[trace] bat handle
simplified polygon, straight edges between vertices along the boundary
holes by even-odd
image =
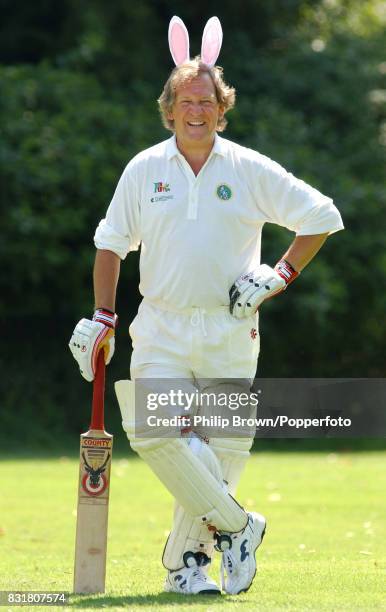
[[[93,384],[93,389],[92,410],[90,428],[104,431],[104,403],[105,381],[105,368],[104,351],[102,348],[98,354],[95,376]]]

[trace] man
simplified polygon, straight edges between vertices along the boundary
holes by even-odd
[[[262,302],[285,289],[317,253],[329,234],[344,228],[340,215],[331,200],[293,176],[267,157],[219,137],[226,125],[225,114],[234,106],[235,90],[224,83],[221,68],[214,66],[215,61],[189,60],[188,52],[174,47],[171,41],[171,52],[177,64],[165,85],[159,104],[164,125],[173,132],[173,137],[144,151],[131,160],[123,173],[105,218],[98,226],[95,236],[97,250],[94,269],[95,312],[92,322],[84,319],[75,328],[70,347],[86,380],[93,380],[97,352],[103,347],[108,364],[114,351],[115,299],[121,259],[141,244],[140,289],[143,299],[130,331],[133,344],[130,379],[183,379],[191,389],[212,390],[219,383],[238,378],[249,386],[255,374],[259,349],[257,310]],[[194,433],[181,431],[175,438],[165,437],[158,431],[153,438],[137,438],[133,429],[133,402],[128,393],[118,394],[124,426],[132,446],[147,463],[176,499],[173,528],[165,546],[163,562],[167,570],[165,590],[184,594],[219,593],[220,589],[207,572],[215,548],[222,554],[223,590],[234,595],[249,589],[256,571],[255,553],[264,536],[266,520],[259,514],[246,512],[233,497],[254,439],[236,436],[205,440]],[[296,232],[296,237],[275,268],[260,263],[260,243],[262,227],[267,222],[275,223]],[[203,41],[202,59],[206,55]]]

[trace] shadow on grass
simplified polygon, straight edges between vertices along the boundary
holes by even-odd
[[[72,597],[70,597],[70,605],[74,608],[100,608],[136,606],[148,606],[153,605],[158,606],[181,605],[200,605],[221,604],[222,606],[227,604],[234,605],[234,601],[232,597],[219,595],[195,595],[190,597],[185,595],[161,592],[148,595],[106,596],[102,596],[97,598],[88,596],[76,596],[78,601],[72,601]]]

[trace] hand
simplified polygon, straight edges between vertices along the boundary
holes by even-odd
[[[68,346],[79,365],[81,375],[90,382],[94,379],[96,367],[97,358],[99,350],[103,349],[105,354],[105,364],[109,364],[114,353],[115,345],[115,340],[114,336],[118,318],[117,315],[105,309],[97,309],[94,314],[93,319],[89,320],[84,318],[79,321],[75,328]]]
[[[286,279],[278,267],[274,269],[263,263],[253,272],[241,275],[232,286],[230,290],[230,312],[236,318],[246,318],[254,315],[263,301],[284,290],[287,285]]]

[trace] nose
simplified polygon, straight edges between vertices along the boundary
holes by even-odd
[[[190,108],[190,110],[191,114],[198,115],[202,113],[202,105],[199,103],[191,103]]]

